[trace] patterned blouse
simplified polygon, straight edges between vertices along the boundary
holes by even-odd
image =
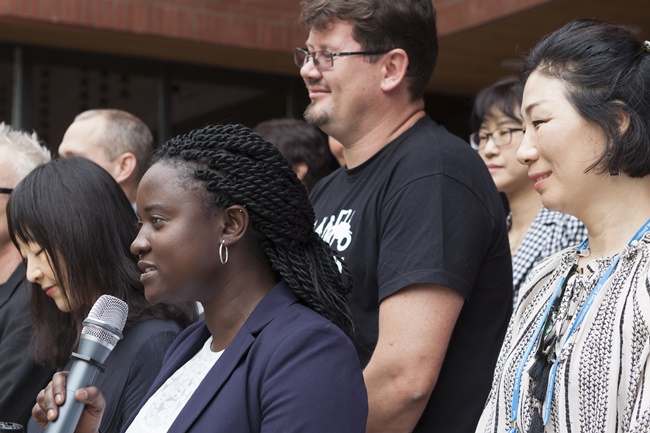
[[[650,235],[648,233],[641,241],[624,251],[618,264],[596,297],[583,322],[576,329],[560,352],[548,424],[545,428],[546,433],[567,432],[623,432],[650,433]],[[511,319],[496,367],[492,388],[477,429],[480,433],[495,432],[504,433],[510,431],[512,402],[517,369],[560,279],[577,263],[578,255],[574,246],[552,256],[534,269],[520,291],[520,302]],[[557,317],[565,317],[567,323],[571,323],[571,315],[561,315],[572,303],[577,305],[573,311],[578,311],[612,260],[602,259],[593,261],[588,265],[594,272],[589,277],[579,274],[569,277],[560,302]],[[534,412],[543,412],[540,401],[531,394],[534,382],[529,373],[536,357],[534,348],[527,359],[522,373],[516,424],[518,433],[529,431]]]
[[[520,287],[532,269],[546,258],[570,246],[579,244],[587,238],[587,231],[584,225],[576,218],[570,215],[542,208],[536,216],[512,259],[513,263],[513,307],[516,307]],[[511,214],[508,214],[508,226],[510,226]]]

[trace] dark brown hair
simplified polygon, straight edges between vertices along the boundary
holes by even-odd
[[[354,25],[353,38],[362,45],[363,50],[374,51],[388,50],[400,48],[407,52],[409,63],[407,75],[412,101],[422,98],[435,67],[438,54],[438,44],[435,9],[431,0],[302,0],[301,23],[308,28],[322,30],[329,24],[337,20],[347,21]]]

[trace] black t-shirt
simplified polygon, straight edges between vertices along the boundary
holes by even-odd
[[[352,169],[341,168],[317,184],[310,197],[316,212],[316,231],[347,263],[353,278],[353,290],[350,299],[357,335],[356,347],[363,366],[367,364],[377,342],[379,302],[401,289],[414,284],[434,284],[448,287],[462,295],[466,301],[452,335],[436,386],[415,432],[473,432],[490,389],[494,368],[511,312],[512,286],[512,269],[503,206],[486,166],[468,144],[448,132],[426,116],[363,164]]]

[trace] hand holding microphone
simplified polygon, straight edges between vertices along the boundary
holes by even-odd
[[[46,425],[46,433],[73,433],[86,406],[86,414],[77,431],[97,432],[104,406],[104,401],[98,389],[91,388],[99,372],[103,370],[103,364],[121,337],[128,313],[128,305],[121,300],[109,295],[103,295],[95,303],[83,325],[78,351],[72,355],[73,362],[69,373],[57,373],[47,388],[39,393],[32,414],[42,427]],[[80,402],[74,397],[80,397]]]
[[[98,388],[94,387],[88,387],[71,394],[66,388],[66,383],[68,372],[60,372],[55,374],[52,380],[45,389],[40,392],[37,398],[37,402],[33,409],[32,414],[39,425],[46,430],[48,424],[59,416],[60,404],[69,399],[75,400],[79,403],[84,405],[84,409],[77,424],[76,433],[97,433],[101,422],[105,404],[104,397]],[[52,410],[51,416],[47,416],[49,410]]]

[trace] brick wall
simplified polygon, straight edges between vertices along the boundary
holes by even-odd
[[[305,31],[297,24],[299,0],[5,0],[0,3],[0,16],[90,28],[155,36],[161,36],[240,47],[280,50],[292,49],[298,41],[305,39]]]
[[[300,0],[2,0],[0,4],[0,18],[12,19],[134,34],[168,37],[176,39],[245,48],[252,48],[271,51],[286,51],[303,44],[306,34],[305,30],[297,24]],[[436,0],[440,36],[444,36],[549,1],[544,0]]]

